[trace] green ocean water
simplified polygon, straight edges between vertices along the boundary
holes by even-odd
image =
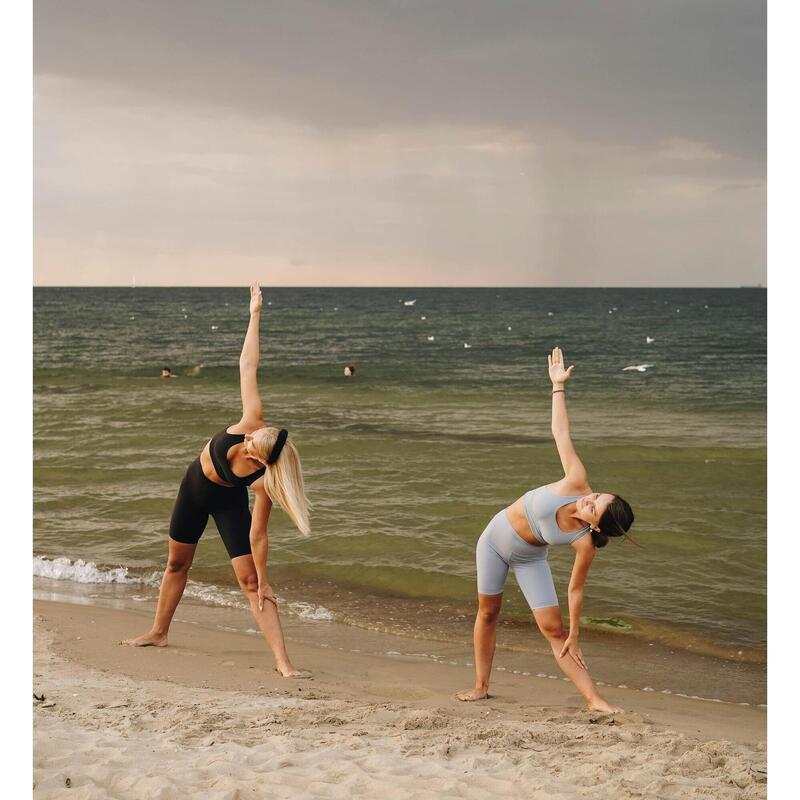
[[[266,289],[262,327],[262,387],[268,421],[289,428],[300,446],[313,512],[311,537],[303,540],[280,511],[270,520],[270,577],[281,594],[346,624],[394,628],[417,636],[469,638],[475,595],[474,543],[493,514],[529,489],[560,478],[560,463],[549,433],[550,401],[546,355],[557,344],[577,367],[567,392],[573,439],[595,490],[619,492],[634,506],[640,548],[614,541],[596,557],[587,584],[584,625],[760,662],[766,647],[766,291],[759,289]],[[237,362],[247,320],[246,288],[36,289],[34,293],[34,575],[73,582],[145,579],[163,568],[169,515],[183,472],[213,433],[237,420],[240,412]],[[212,521],[199,546],[191,579],[209,588],[208,603],[235,587],[228,560]],[[564,610],[572,549],[551,547],[550,560]],[[527,607],[510,576],[505,605],[506,619],[527,626]],[[171,381],[157,377],[166,364],[181,377]],[[357,364],[353,380],[341,376],[347,362]],[[96,573],[74,568],[78,559],[95,565]],[[622,368],[650,364],[644,373]]]

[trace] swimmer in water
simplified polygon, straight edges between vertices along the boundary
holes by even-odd
[[[344,369],[344,376],[346,377],[350,377],[354,375],[355,371],[355,366],[352,364],[348,364]]]
[[[167,365],[162,369],[160,377],[163,378],[175,378],[177,377]]]
[[[188,468],[180,486],[170,521],[167,565],[162,579],[154,621],[149,631],[122,643],[134,646],[166,646],[169,627],[186,585],[188,573],[199,541],[211,516],[214,520],[227,550],[234,572],[259,627],[274,656],[277,669],[283,677],[306,677],[291,664],[287,653],[278,612],[278,602],[267,575],[268,522],[274,501],[279,504],[303,535],[310,533],[309,510],[298,451],[287,430],[267,425],[257,382],[259,359],[259,332],[262,295],[258,282],[251,286],[250,319],[239,362],[242,415],[240,420],[215,434]],[[249,509],[248,487],[255,495],[252,515]]]
[[[576,452],[570,436],[564,387],[574,368],[565,369],[562,351],[555,347],[548,359],[549,376],[552,383],[552,432],[565,475],[561,480],[531,490],[494,516],[478,540],[476,553],[477,569],[478,610],[474,628],[476,678],[474,688],[455,695],[462,702],[487,699],[496,639],[496,631],[507,573],[511,567],[540,631],[550,645],[557,664],[586,700],[589,709],[611,713],[624,711],[604,700],[590,676],[579,643],[579,623],[587,574],[599,548],[605,547],[610,537],[626,536],[635,518],[628,503],[618,495],[593,491],[589,484],[586,470]],[[576,553],[568,590],[569,628],[565,631],[548,561],[549,545],[570,545]]]

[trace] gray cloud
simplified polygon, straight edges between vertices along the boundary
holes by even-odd
[[[764,282],[765,269],[766,8],[761,2],[712,2],[496,3],[459,0],[416,2],[107,2],[37,0],[34,8],[36,281],[62,283],[67,263],[79,282],[124,282],[137,269],[141,282],[234,282],[261,259],[286,283],[497,283],[675,284]],[[222,259],[234,273],[225,281],[216,276]]]
[[[147,91],[181,104],[227,105],[249,115],[279,115],[318,125],[351,127],[432,121],[465,124],[486,122],[513,127],[539,126],[580,130],[588,139],[613,136],[657,138],[674,127],[674,134],[717,143],[724,151],[763,160],[766,128],[766,8],[761,2],[726,0],[715,2],[635,2],[571,3],[456,0],[413,2],[247,2],[184,0],[141,2],[37,0],[35,7],[35,72],[104,81]]]

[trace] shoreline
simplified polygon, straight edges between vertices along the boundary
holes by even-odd
[[[472,671],[461,664],[364,653],[340,640],[337,649],[286,639],[294,662],[314,673],[310,680],[282,680],[273,669],[271,655],[260,637],[175,621],[167,648],[130,648],[117,644],[121,638],[149,624],[149,613],[42,601],[34,601],[34,691],[46,700],[34,703],[34,798],[60,797],[68,777],[73,788],[92,787],[116,797],[181,797],[192,791],[211,798],[230,797],[232,791],[268,784],[276,797],[379,795],[398,798],[448,792],[461,797],[512,797],[537,786],[531,797],[700,796],[749,800],[766,796],[766,712],[760,709],[608,688],[608,698],[629,709],[624,716],[587,712],[572,685],[560,680],[539,680],[507,672],[496,673],[489,700],[473,703],[456,702],[452,693],[471,684]]]
[[[260,635],[251,635],[230,629],[223,630],[190,620],[175,618],[167,648],[128,648],[117,643],[127,636],[146,629],[152,620],[150,610],[137,611],[36,600],[33,611],[59,626],[54,638],[54,651],[64,658],[94,668],[101,668],[137,679],[169,681],[228,690],[253,690],[262,685],[278,688],[285,686],[286,681],[272,676],[272,656]],[[385,634],[381,641],[396,645],[389,655],[366,652],[363,630],[339,626],[335,632],[336,643],[302,641],[288,625],[284,625],[286,644],[294,663],[313,672],[315,685],[337,695],[351,699],[368,693],[376,702],[385,699],[378,688],[371,694],[356,674],[368,672],[381,677],[381,686],[394,686],[403,675],[410,696],[436,697],[440,703],[453,703],[456,709],[474,706],[453,700],[454,693],[473,684],[474,672],[471,666],[459,662],[454,656],[464,655],[459,645],[450,644],[438,655],[408,654],[409,640],[418,652],[420,641]],[[632,713],[662,716],[661,722],[688,732],[704,731],[707,735],[729,738],[745,743],[766,740],[766,709],[755,707],[605,685],[602,693]],[[498,654],[491,687],[492,702],[473,704],[477,708],[495,703],[515,714],[514,708],[524,701],[582,712],[583,700],[571,684],[558,672],[550,655],[546,678],[539,678],[532,662],[530,675],[519,674],[497,663],[503,656]],[[227,652],[240,654],[243,660],[241,671],[219,670],[213,660]],[[332,655],[345,669],[330,668]],[[696,728],[697,719],[709,728]],[[188,672],[179,677],[179,673],[189,664]]]
[[[593,676],[599,687],[623,687],[647,693],[673,694],[712,702],[766,708],[766,664],[739,658],[721,658],[701,648],[684,647],[639,633],[582,628],[581,642]],[[281,599],[282,619],[287,639],[326,647],[343,638],[365,653],[395,652],[405,656],[421,655],[434,660],[442,658],[468,667],[473,659],[471,636],[474,613],[472,608],[456,616],[452,609],[435,602],[425,606],[430,613],[421,617],[420,601],[394,597],[392,608],[371,605],[369,597],[360,598],[352,613],[331,612],[328,608],[338,609],[339,596],[329,596],[317,586],[313,603]],[[503,612],[498,630],[497,670],[533,676],[559,673],[548,645],[531,620]],[[150,614],[155,606],[157,587],[119,584],[85,584],[34,578],[34,599],[129,609],[136,613]],[[254,624],[237,587],[216,587],[211,594],[203,583],[189,588],[175,618],[212,628],[255,634]],[[289,585],[288,597],[309,597],[314,587]]]

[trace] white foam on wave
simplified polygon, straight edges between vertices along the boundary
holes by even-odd
[[[101,584],[115,583],[126,584],[141,584],[146,582],[144,578],[129,575],[127,567],[121,567],[110,569],[101,569],[93,562],[89,562],[79,559],[73,562],[69,559],[64,557],[49,559],[39,556],[33,556],[33,576],[58,580],[70,580],[78,583]]]
[[[207,605],[246,609],[249,608],[240,591],[236,590],[231,590],[219,587],[212,584],[204,584],[188,580],[184,594],[189,597],[198,600]]]
[[[185,594],[205,604],[232,608],[249,609],[248,605],[239,589],[228,589],[209,584],[196,583],[190,580],[187,584]],[[334,620],[334,614],[326,608],[301,601],[289,602],[278,596],[278,600],[281,612],[295,616],[305,620],[316,621],[330,621]]]
[[[93,562],[87,562],[81,559],[73,561],[65,557],[50,559],[40,556],[33,556],[33,577],[70,581],[81,584],[119,584],[148,586],[157,590],[160,585],[161,573],[157,572],[140,576],[128,574],[128,567],[100,568]],[[213,606],[243,609],[250,609],[239,589],[231,589],[189,580],[184,591],[185,596]],[[288,602],[279,597],[282,612],[310,621],[333,621],[334,613],[324,607],[301,601]],[[142,602],[153,598],[135,596],[131,599]]]
[[[284,607],[288,612],[305,620],[320,621],[332,621],[334,618],[334,613],[322,606],[315,606],[309,603],[297,601],[289,603]]]

